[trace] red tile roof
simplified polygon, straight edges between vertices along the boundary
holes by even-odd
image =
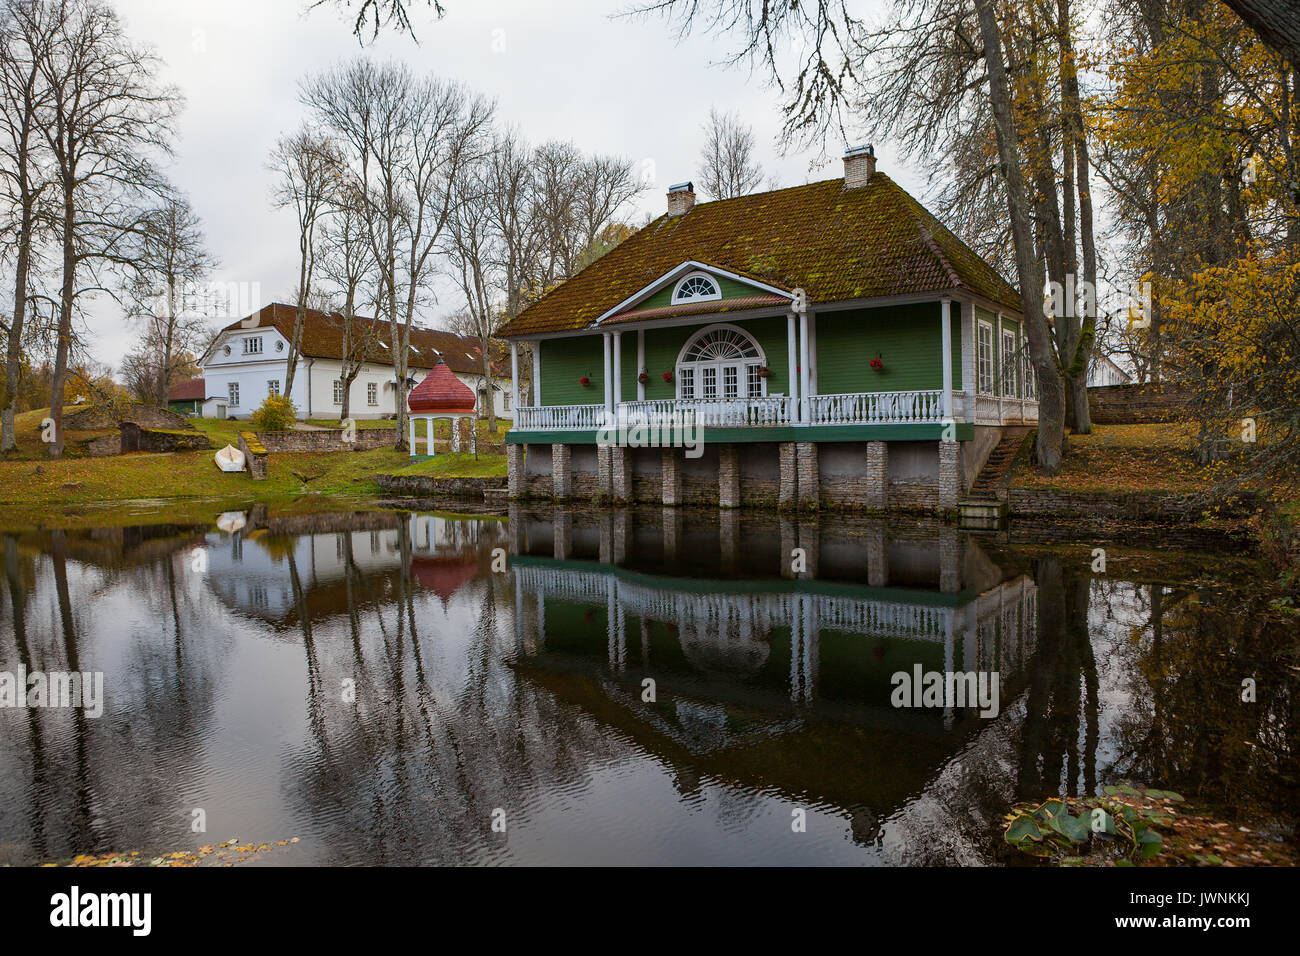
[[[481,348],[476,338],[446,331],[414,328],[410,332],[411,353],[407,364],[412,368],[431,368],[441,359],[457,374],[482,374]],[[343,351],[343,320],[340,314],[307,309],[302,340],[302,353],[304,357],[340,359]],[[368,364],[392,365],[391,336],[387,321],[358,316],[354,320],[354,336],[368,336],[376,324],[381,327],[374,331],[374,340],[365,359]],[[292,337],[295,306],[273,302],[258,311],[256,327],[273,327],[287,339]],[[509,362],[504,348],[494,341],[490,358],[494,376],[509,377]],[[246,319],[227,326],[223,331],[240,331]]]
[[[842,178],[697,205],[680,217],[661,216],[534,303],[501,330],[502,335],[526,335],[588,328],[597,318],[686,261],[698,261],[781,288],[803,288],[814,303],[918,293],[970,291],[1018,313],[1020,306],[1017,290],[886,175],[877,171],[863,188],[845,189]]]
[[[408,395],[408,407],[413,412],[448,412],[471,413],[475,411],[476,394],[455,376],[446,363],[438,362],[429,373]]]
[[[172,386],[167,395],[167,401],[185,401],[194,400],[203,401],[206,397],[205,382],[204,378],[195,378],[179,382]]]

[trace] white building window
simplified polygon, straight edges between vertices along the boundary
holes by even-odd
[[[228,405],[233,408],[239,406],[239,384],[235,382],[228,383]]]
[[[333,404],[342,406],[344,395],[344,381],[340,379],[333,382]]]
[[[243,354],[260,354],[262,351],[262,338],[260,337],[251,337],[243,339]]]
[[[505,391],[502,395],[503,401],[503,410],[507,412],[510,411],[510,393]]]
[[[702,272],[696,272],[689,275],[679,282],[674,291],[672,298],[672,304],[680,304],[721,299],[720,288],[712,276]]]
[[[367,384],[367,397],[368,405],[373,406],[378,406],[378,387],[377,383],[372,382]]]
[[[1011,329],[1002,329],[1002,358],[1001,362],[1002,384],[1001,394],[1010,397],[1018,397],[1019,393],[1017,387],[1017,333]]]
[[[761,397],[765,381],[759,371],[765,364],[763,353],[755,340],[740,327],[729,325],[717,325],[701,331],[688,342],[677,362],[678,397],[704,399],[722,398],[729,399]]]
[[[1028,342],[1026,338],[1023,343],[1022,358],[1023,356],[1022,368],[1023,398],[1037,400],[1036,375],[1028,349]]]
[[[278,396],[280,393],[280,384],[279,380],[268,380],[267,385],[268,396]]]
[[[978,324],[977,343],[978,392],[984,394],[993,394],[994,384],[994,341],[992,325],[981,320]]]

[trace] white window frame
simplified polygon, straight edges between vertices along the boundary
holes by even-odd
[[[262,336],[253,336],[251,337],[246,337],[242,340],[243,344],[243,355],[258,355],[262,354]]]
[[[977,322],[976,345],[977,390],[979,394],[988,395],[994,395],[995,380],[994,335],[993,324],[980,318]],[[985,339],[985,331],[987,331],[987,343]]]
[[[704,327],[691,335],[679,353],[675,375],[677,399],[682,400],[719,400],[736,401],[767,396],[767,378],[757,374],[756,369],[768,366],[765,353],[760,343],[748,330],[734,324],[720,323]],[[687,355],[698,341],[717,332],[729,332],[737,334],[748,341],[756,355],[710,361],[686,360]],[[736,368],[736,395],[728,397],[726,393],[726,368]],[[758,394],[750,394],[750,386],[756,378],[759,388]],[[705,395],[706,384],[711,380],[713,395]]]
[[[367,402],[368,406],[378,406],[378,384],[370,381],[367,385]]]
[[[720,300],[722,298],[720,284],[715,277],[706,272],[696,270],[683,277],[676,285],[670,302],[674,305]],[[709,294],[697,294],[686,296],[682,294],[685,287],[695,279],[702,279],[708,282],[713,288],[713,292]]]
[[[1023,356],[1022,367],[1022,394],[1025,399],[1037,400],[1037,390],[1036,373],[1029,352],[1027,336],[1022,333],[1022,352]]]
[[[333,405],[342,406],[345,391],[343,379],[336,379],[333,383]]]
[[[229,408],[238,408],[240,396],[240,384],[237,382],[230,382],[228,385],[228,401],[227,403]]]
[[[1017,375],[1018,333],[1016,329],[1003,327],[1002,332],[1001,394],[1007,397],[1020,397],[1020,392],[1018,385],[1019,376]]]
[[[280,381],[277,379],[267,380],[267,389],[268,397],[273,396],[279,397],[280,393]]]

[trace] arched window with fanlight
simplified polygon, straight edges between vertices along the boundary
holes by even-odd
[[[733,325],[715,325],[702,330],[689,340],[679,356],[676,374],[678,398],[704,400],[754,398],[765,394],[765,377],[761,371],[766,365],[764,353],[756,341],[745,330]]]
[[[721,298],[721,290],[715,278],[704,272],[693,272],[679,281],[674,290],[672,298],[672,304],[689,304],[697,302],[716,300]]]

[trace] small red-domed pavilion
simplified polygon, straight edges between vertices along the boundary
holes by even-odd
[[[460,452],[460,418],[470,418],[470,453],[476,453],[476,398],[474,392],[457,378],[447,365],[440,360],[423,380],[409,393],[407,402],[410,413],[409,426],[410,430],[409,443],[411,456],[416,457],[416,419],[423,419],[426,424],[427,455],[435,456],[434,437],[434,419],[447,417],[451,422],[452,452]]]

